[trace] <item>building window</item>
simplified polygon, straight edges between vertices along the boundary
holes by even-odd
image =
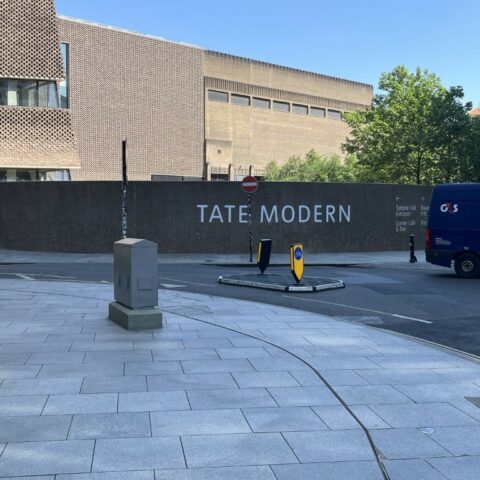
[[[254,97],[253,100],[253,106],[256,107],[266,109],[270,109],[270,100],[261,98]]]
[[[297,104],[293,104],[292,107],[292,113],[300,114],[303,115],[307,115],[308,113],[308,106]]]
[[[310,107],[310,114],[313,116],[324,118],[326,113],[324,108],[312,107]]]
[[[248,96],[241,95],[235,94],[231,94],[231,103],[233,104],[245,106],[249,106],[250,104],[250,97]]]
[[[31,107],[46,107],[57,108],[59,105],[57,91],[57,86],[55,81],[42,81],[13,79],[0,79],[0,105]]]
[[[69,65],[70,61],[69,56],[69,44],[62,41],[61,46],[61,54],[63,62],[64,72],[65,76],[64,80],[61,81],[59,85],[60,89],[60,106],[63,108],[69,108]]]
[[[6,182],[7,180],[7,170],[0,170],[0,182]]]
[[[215,101],[224,103],[228,103],[228,93],[214,90],[208,90],[208,99],[212,101]]]
[[[341,112],[340,111],[332,110],[329,109],[327,113],[327,117],[330,119],[339,120],[341,120],[342,116]]]
[[[290,110],[290,105],[289,103],[277,101],[273,101],[273,109],[279,111],[288,113]]]

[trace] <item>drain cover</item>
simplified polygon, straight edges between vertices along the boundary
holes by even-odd
[[[480,397],[465,397],[465,398],[479,408],[480,408]]]

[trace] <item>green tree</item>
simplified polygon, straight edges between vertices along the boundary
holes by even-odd
[[[462,87],[457,86],[441,92],[434,98],[430,115],[430,121],[433,128],[430,139],[430,145],[432,152],[437,156],[436,174],[433,181],[439,182],[468,181],[469,177],[467,174],[469,157],[473,138],[471,134],[472,120],[468,113],[472,107],[471,103],[463,104],[462,100],[464,96]]]
[[[480,182],[480,117],[470,117],[467,148],[465,156],[464,181]]]
[[[358,164],[358,162],[354,156],[348,156],[342,161],[341,157],[337,155],[328,156],[320,155],[314,150],[310,150],[306,155],[304,159],[298,156],[292,156],[284,165],[280,166],[275,162],[272,162],[267,166],[265,178],[268,181],[292,181],[315,182],[352,182],[357,181],[357,176],[361,174],[361,169]]]
[[[471,119],[468,114],[472,104],[463,104],[463,88],[454,86],[448,90],[443,87],[438,77],[428,71],[418,68],[412,74],[403,66],[398,66],[391,72],[382,74],[378,85],[382,93],[375,95],[370,110],[345,113],[344,117],[352,131],[342,149],[348,153],[356,154],[360,164],[372,180],[399,183],[431,183],[472,180],[465,174],[474,167],[468,163],[473,140]]]

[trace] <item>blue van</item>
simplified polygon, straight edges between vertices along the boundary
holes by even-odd
[[[426,235],[426,260],[433,264],[450,268],[453,265],[458,276],[464,278],[472,278],[480,276],[480,184],[448,184],[435,187],[432,194],[429,212],[429,220]]]

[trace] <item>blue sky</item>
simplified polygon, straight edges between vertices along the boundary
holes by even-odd
[[[480,14],[480,0],[261,0],[230,1],[226,0],[55,0],[58,13],[197,45],[205,48],[377,85],[380,73],[391,69],[398,64],[403,64],[411,70],[418,66],[426,68],[440,76],[445,86],[460,85],[464,87],[466,101],[472,101],[475,107],[480,105],[480,37],[478,33]]]

